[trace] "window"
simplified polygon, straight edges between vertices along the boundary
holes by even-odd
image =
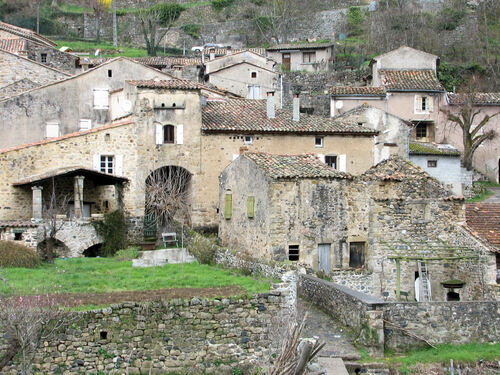
[[[260,86],[256,85],[249,85],[248,88],[248,94],[247,99],[261,99],[260,94]]]
[[[254,218],[255,201],[255,197],[253,196],[248,196],[247,203],[247,214],[248,218]]]
[[[418,123],[416,127],[416,138],[426,138],[427,136],[427,124],[425,123]]]
[[[95,89],[93,90],[94,96],[94,109],[108,109],[109,107],[109,90],[107,89]]]
[[[432,168],[438,167],[437,166],[437,160],[427,160],[427,167]]]
[[[14,241],[21,241],[22,239],[22,232],[14,232]]]
[[[315,147],[319,147],[317,148],[323,147],[323,142],[324,138],[322,137],[315,137]]]
[[[288,250],[288,257],[290,261],[298,261],[299,259],[299,245],[289,245]]]
[[[114,159],[112,155],[101,155],[100,158],[100,171],[106,173],[113,174],[113,171]]]
[[[432,112],[433,110],[432,101],[432,97],[428,96],[415,95],[415,113],[425,113]]]
[[[350,246],[349,267],[354,268],[362,268],[364,265],[364,256],[365,242],[352,242],[351,241]]]
[[[41,53],[41,63],[47,63],[47,53]]]
[[[337,156],[335,155],[327,155],[325,158],[325,163],[329,166],[335,169],[337,169]]]
[[[172,125],[167,125],[163,126],[163,139],[164,137],[163,143],[174,143],[174,126]]]
[[[59,137],[60,133],[59,132],[59,123],[47,123],[46,126],[46,138],[50,138]]]
[[[111,78],[112,76],[112,71],[113,70],[109,69],[108,68],[107,73],[108,78]]]
[[[244,136],[244,144],[253,144],[253,136]]]
[[[251,78],[257,78],[257,72],[251,72]]]
[[[92,128],[92,123],[91,119],[80,119],[79,123],[79,127],[80,131],[87,130],[88,130]]]
[[[226,220],[231,219],[232,213],[232,196],[231,192],[227,192],[225,195],[225,199],[224,216]]]
[[[316,52],[303,52],[303,63],[315,63],[316,61]]]

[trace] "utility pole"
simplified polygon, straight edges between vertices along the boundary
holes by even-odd
[[[116,4],[117,0],[112,0],[112,7],[113,27],[113,44],[116,48],[118,46],[117,25],[117,14],[116,12],[117,8]]]

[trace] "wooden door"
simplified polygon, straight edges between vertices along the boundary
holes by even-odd
[[[320,271],[324,271],[326,273],[330,273],[331,268],[330,264],[331,254],[331,245],[329,244],[319,244],[318,247],[318,262],[319,260],[318,268]]]
[[[291,69],[291,58],[290,53],[283,53],[282,56],[282,62],[284,70],[290,71]]]

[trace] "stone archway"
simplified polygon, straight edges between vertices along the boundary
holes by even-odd
[[[145,237],[147,232],[151,236],[154,229],[161,228],[165,229],[173,225],[173,221],[178,221],[190,223],[191,215],[191,182],[192,174],[185,168],[178,166],[163,166],[151,172],[145,180]]]
[[[80,257],[84,256],[84,251],[96,245],[102,244],[102,240],[98,235],[92,223],[87,221],[80,221],[68,220],[61,226],[56,235],[56,239],[65,244],[68,250],[66,257]]]
[[[38,254],[43,258],[41,259],[48,260],[47,250],[47,246],[50,245],[54,254],[54,257],[70,257],[70,251],[68,247],[67,247],[65,243],[55,238],[47,238],[37,244],[37,250]]]

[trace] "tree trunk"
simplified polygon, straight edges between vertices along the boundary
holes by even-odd
[[[117,13],[116,15],[117,6],[116,4],[117,0],[112,0],[112,4],[113,20],[113,44],[116,48],[118,45],[117,25]]]
[[[39,35],[40,31],[40,2],[38,2],[37,5],[37,10],[36,27],[36,31]]]
[[[96,43],[100,43],[100,15],[99,13],[95,13],[95,17],[96,17],[95,21],[96,33]]]

